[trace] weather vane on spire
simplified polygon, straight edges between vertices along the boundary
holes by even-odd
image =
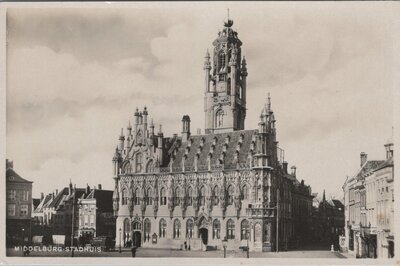
[[[226,22],[224,22],[224,26],[227,27],[231,27],[233,24],[233,20],[230,20],[229,17],[229,7],[227,10],[228,17]]]

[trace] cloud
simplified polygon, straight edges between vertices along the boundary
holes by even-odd
[[[204,127],[203,99],[204,83],[203,60],[207,48],[212,52],[212,42],[221,28],[226,3],[207,4],[199,3],[186,9],[173,8],[144,8],[101,10],[95,9],[79,10],[10,10],[8,18],[7,83],[7,156],[15,161],[18,172],[34,179],[34,186],[50,189],[68,184],[70,177],[78,182],[88,179],[90,183],[103,183],[105,188],[112,189],[111,157],[121,128],[127,125],[137,106],[142,109],[146,104],[156,126],[161,123],[166,136],[180,131],[182,114],[190,114],[193,129]],[[336,3],[297,5],[282,3],[270,4],[256,3],[252,6],[231,3],[235,25],[243,44],[242,51],[248,62],[248,80],[246,129],[256,128],[260,112],[268,92],[272,94],[272,105],[277,119],[278,139],[285,150],[289,164],[297,164],[299,176],[319,192],[326,188],[328,194],[340,195],[345,176],[357,168],[359,152],[364,151],[379,159],[384,155],[382,144],[390,134],[392,119],[391,91],[394,72],[392,58],[394,52],[391,46],[392,37],[388,27],[390,19],[382,8],[361,6],[350,3],[344,6]]]

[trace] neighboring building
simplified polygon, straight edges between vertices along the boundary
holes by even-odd
[[[346,224],[345,228],[346,246],[347,250],[352,253],[357,257],[382,258],[390,258],[394,256],[394,196],[393,185],[394,175],[393,152],[393,143],[391,140],[385,145],[386,151],[386,160],[370,161],[367,160],[367,154],[361,153],[361,167],[353,177],[348,177],[343,186],[345,198],[345,216]]]
[[[322,200],[317,201],[317,205],[313,207],[313,213],[312,217],[313,223],[312,233],[310,235],[311,240],[319,245],[329,247],[333,245],[336,250],[339,249],[339,237],[344,235],[344,204],[340,200],[334,199],[326,199],[325,191],[324,189]]]
[[[6,243],[7,247],[26,244],[31,241],[31,223],[32,201],[32,181],[29,181],[23,178],[14,171],[12,161],[6,160],[6,211]]]
[[[190,116],[184,115],[182,121],[182,134],[165,138],[160,127],[157,134],[152,120],[148,124],[148,111],[146,106],[142,112],[136,109],[133,131],[129,123],[126,137],[122,132],[113,158],[115,187],[113,198],[114,213],[117,217],[116,226],[116,247],[132,242],[134,246],[178,248],[182,247],[185,243],[193,249],[206,249],[208,245],[222,249],[222,239],[227,238],[227,249],[236,250],[249,244],[251,251],[271,251],[277,248],[277,220],[279,231],[279,247],[284,250],[292,239],[297,239],[292,215],[293,199],[297,199],[302,207],[308,210],[311,190],[297,188],[295,177],[288,175],[283,160],[283,150],[279,149],[276,137],[275,119],[269,96],[265,106],[261,112],[257,129],[245,130],[247,67],[241,49],[242,44],[232,27],[233,21],[228,20],[213,43],[213,54],[206,53],[204,65],[205,77],[204,103],[205,119],[205,134],[192,135],[190,128]],[[277,217],[277,207],[279,207],[279,217]]]
[[[65,237],[65,242],[69,245],[72,232],[77,239],[79,226],[79,209],[77,204],[79,198],[84,197],[90,193],[90,188],[74,188],[71,182],[68,187],[63,188],[59,193],[58,188],[55,193],[51,193],[44,197],[42,199],[38,206],[33,213],[35,229],[34,230],[36,234],[44,236],[60,235]],[[74,220],[74,224],[72,224],[72,220]]]
[[[78,199],[79,213],[79,226],[78,235],[85,238],[86,240],[90,240],[94,237],[103,236],[108,236],[115,239],[115,218],[113,214],[113,205],[112,203],[113,191],[109,190],[102,190],[100,183],[97,190],[95,187],[91,191],[86,197]]]

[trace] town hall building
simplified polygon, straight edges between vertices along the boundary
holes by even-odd
[[[136,109],[132,128],[130,122],[125,135],[121,132],[113,160],[115,187],[113,198],[113,207],[116,218],[116,247],[130,245],[159,248],[180,248],[186,246],[193,250],[222,249],[223,240],[227,241],[227,250],[237,250],[248,246],[251,251],[271,251],[285,249],[296,236],[295,228],[296,218],[292,211],[293,202],[297,200],[296,195],[305,199],[305,204],[296,204],[309,210],[312,202],[311,188],[297,181],[295,169],[289,174],[287,168],[288,164],[283,159],[283,150],[278,147],[277,134],[275,126],[276,122],[269,95],[261,111],[257,129],[245,130],[247,69],[245,58],[242,53],[242,44],[237,32],[232,29],[233,21],[227,20],[213,43],[213,51],[206,53],[204,64],[205,86],[204,92],[205,134],[192,134],[190,126],[191,121],[188,115],[183,115],[181,134],[165,138],[161,125],[156,129],[146,107],[141,111]],[[298,193],[292,196],[292,191],[299,191],[298,186],[303,186],[306,198]],[[310,213],[299,209],[299,213]]]

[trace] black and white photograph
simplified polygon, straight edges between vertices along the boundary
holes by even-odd
[[[346,259],[355,264],[381,262],[395,265],[398,247],[395,240],[398,191],[395,187],[394,154],[399,116],[399,4],[392,2],[178,2],[91,3],[81,6],[77,3],[14,4],[2,5],[4,48],[4,97],[1,101],[4,120],[4,167],[2,217],[2,262],[11,264],[15,258],[21,263],[52,257],[69,258],[68,263],[81,263],[80,258],[88,257],[101,265],[104,258],[125,258],[130,265],[142,257],[142,262],[164,263],[159,258],[192,259],[186,262],[218,264],[228,261],[261,263],[270,259],[282,259],[291,265],[299,260],[319,259],[321,264],[344,263]]]

